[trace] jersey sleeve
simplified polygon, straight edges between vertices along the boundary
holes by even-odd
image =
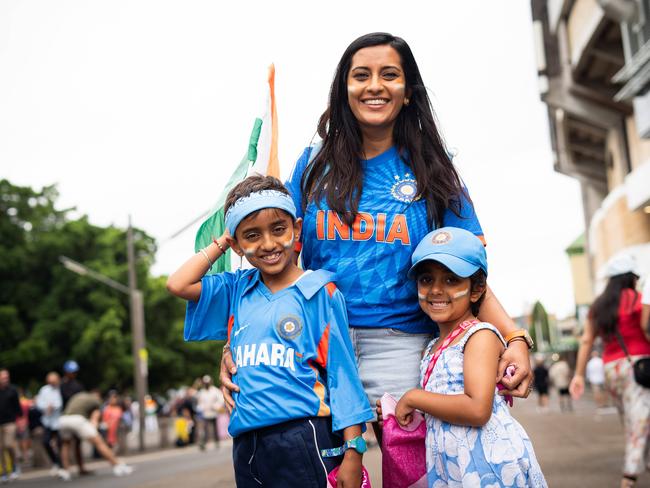
[[[292,197],[297,211],[297,217],[303,218],[302,199],[302,193],[301,182],[303,174],[309,162],[312,148],[307,146],[295,164],[288,179],[285,183],[285,185]]]
[[[204,276],[201,281],[201,294],[197,302],[189,301],[187,305],[184,330],[184,341],[226,340],[233,295],[237,278],[237,273],[224,272],[216,275]]]
[[[447,208],[443,217],[443,226],[455,227],[462,228],[471,232],[483,240],[483,231],[479,221],[472,201],[468,198],[469,193],[466,187],[464,187],[464,191],[460,197],[460,215],[456,215],[450,208]]]
[[[349,327],[345,302],[342,293],[330,284],[328,292],[333,291],[329,301],[330,305],[328,312],[329,342],[326,369],[332,419],[333,431],[338,431],[353,425],[362,424],[373,419],[374,415],[362,386],[358,373],[356,361],[348,331]]]

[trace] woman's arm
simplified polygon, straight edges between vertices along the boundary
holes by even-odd
[[[595,338],[594,327],[590,319],[587,319],[582,336],[581,336],[579,348],[577,355],[575,372],[570,384],[569,389],[572,396],[576,400],[580,398],[584,392],[584,377],[588,355],[590,355]]]
[[[645,283],[641,296],[642,302],[641,327],[646,338],[650,341],[650,275],[647,275]]]
[[[650,341],[650,304],[643,304],[642,308],[641,319],[641,326],[643,331],[646,338]]]
[[[531,371],[528,344],[522,340],[515,340],[510,343],[502,356],[498,369],[497,382],[501,382],[508,389],[500,391],[500,395],[511,395],[517,397],[526,398],[530,393],[528,389],[532,381],[533,376]],[[509,333],[519,328],[514,323],[488,285],[485,293],[485,297],[479,311],[479,319],[494,325],[504,337]],[[515,374],[511,377],[504,377],[506,367],[513,363],[516,367]]]
[[[491,415],[496,385],[496,373],[500,355],[503,350],[503,346],[498,337],[491,330],[480,330],[473,334],[465,346],[463,367],[464,383],[464,393],[450,395],[433,393],[420,389],[413,389],[407,392],[399,401],[396,408],[396,418],[401,425],[406,425],[411,421],[413,409],[420,410],[446,422],[461,425],[480,427],[486,424]]]
[[[211,264],[216,262],[229,247],[229,241],[227,232],[216,240],[219,244],[214,242],[190,258],[177,270],[168,277],[167,286],[168,291],[174,295],[187,300],[198,301],[201,294],[201,280],[207,271],[211,268]]]

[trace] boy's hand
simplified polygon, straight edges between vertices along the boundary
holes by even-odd
[[[362,480],[362,455],[353,449],[349,449],[344,453],[344,457],[337,474],[337,488],[360,488]]]
[[[383,428],[383,420],[381,404],[381,399],[377,399],[376,402],[376,411],[378,424],[380,428]]]
[[[235,364],[232,359],[232,355],[230,349],[224,348],[221,361],[220,372],[221,390],[224,396],[226,407],[230,414],[235,407],[235,403],[231,392],[239,392],[239,387],[232,382],[232,375],[236,374],[237,369]]]
[[[414,408],[409,404],[411,390],[403,395],[398,402],[396,407],[395,414],[396,419],[401,426],[405,426],[409,424],[413,419],[413,414]]]

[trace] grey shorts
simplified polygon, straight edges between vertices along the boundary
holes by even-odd
[[[429,334],[412,334],[389,328],[354,328],[350,327],[350,334],[362,383],[371,405],[374,410],[376,401],[385,393],[389,393],[398,400],[407,391],[418,386],[420,374],[419,369],[423,351],[433,336]]]

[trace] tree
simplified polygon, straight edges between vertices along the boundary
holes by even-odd
[[[86,215],[76,219],[69,218],[70,209],[58,210],[55,206],[58,194],[55,186],[48,186],[39,191],[13,185],[7,180],[0,180],[0,317],[0,366],[10,369],[13,381],[34,389],[43,382],[46,373],[51,370],[59,370],[66,359],[75,358],[80,364],[80,380],[88,387],[128,389],[132,387],[133,360],[131,354],[131,340],[128,297],[108,287],[66,270],[58,261],[59,255],[66,255],[119,282],[127,283],[126,231],[112,226],[101,227],[90,224]],[[184,302],[166,293],[164,277],[150,277],[150,269],[156,250],[156,241],[142,230],[134,229],[138,283],[144,294],[147,346],[150,354],[149,383],[151,391],[162,391],[167,388],[188,383],[201,374],[216,372],[221,349],[217,343],[183,343]]]

